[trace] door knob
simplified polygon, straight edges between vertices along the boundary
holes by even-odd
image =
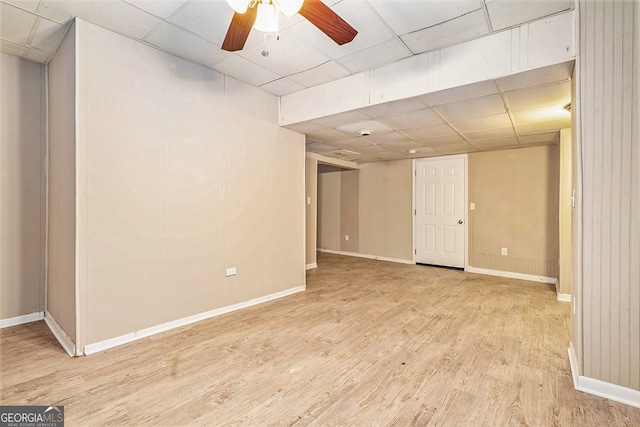
[[[463,224],[463,220],[459,220],[458,223],[459,224]]]

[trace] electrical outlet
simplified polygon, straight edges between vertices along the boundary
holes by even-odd
[[[345,241],[349,241],[349,235],[345,235]]]
[[[226,268],[226,275],[227,277],[231,276],[236,275],[236,267]]]
[[[470,210],[475,210],[475,203],[470,203]]]
[[[505,256],[508,255],[508,249],[505,247],[504,246],[501,250],[501,255]]]

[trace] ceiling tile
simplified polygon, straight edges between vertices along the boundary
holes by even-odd
[[[508,114],[504,113],[505,114],[500,114],[467,120],[459,121],[450,123],[458,130],[463,133],[489,129],[502,128],[512,126],[511,120]]]
[[[163,19],[167,19],[181,7],[189,1],[187,0],[164,0],[160,1],[146,0],[122,0],[133,5]]]
[[[44,0],[39,3],[36,11],[38,14],[49,19],[62,24],[66,24],[75,16],[79,16],[83,19],[85,18],[80,15],[74,15],[74,12],[67,8],[68,4],[64,3],[60,4],[53,0]]]
[[[376,11],[388,24],[397,34],[401,35],[437,25],[481,8],[480,2],[476,0],[450,0],[444,1],[438,0],[406,1],[402,2],[402,7],[398,7],[398,3],[394,1],[384,0],[369,0],[369,2]]]
[[[324,142],[329,142],[329,143],[348,139],[352,138],[351,136],[339,131],[329,128],[313,131],[308,133],[307,136],[311,139]]]
[[[498,114],[506,111],[503,100],[501,95],[496,94],[453,103],[440,105],[434,108],[448,120],[453,121]]]
[[[351,111],[323,117],[316,119],[315,121],[321,124],[329,127],[336,128],[353,123],[363,122],[370,119],[370,117],[363,113],[359,111]]]
[[[389,133],[373,134],[364,138],[367,142],[372,143],[378,145],[385,145],[408,144],[413,145],[417,144],[413,139],[402,133],[398,132],[387,132]]]
[[[448,89],[426,94],[420,97],[421,100],[431,106],[435,106],[445,104],[476,98],[500,93],[493,79],[488,81],[480,82]]]
[[[573,0],[555,0],[533,1],[511,0],[492,0],[487,3],[487,9],[492,26],[495,31],[514,26],[543,17],[571,9],[573,4]]]
[[[519,136],[518,138],[521,144],[525,145],[532,144],[556,144],[559,140],[560,131],[553,131],[552,132],[540,133],[539,134],[523,135]]]
[[[440,24],[402,35],[401,38],[411,51],[416,54],[433,50],[461,43],[489,33],[489,29],[484,14],[482,10],[478,10],[463,15]]]
[[[469,144],[458,144],[460,145],[444,146],[440,146],[433,148],[441,155],[448,155],[463,154],[475,152],[480,151],[480,150],[474,147]]]
[[[41,18],[39,18],[34,28],[34,35],[32,39],[31,45],[36,48],[47,53],[49,55],[54,52],[62,41],[67,31],[67,27],[61,24]]]
[[[483,140],[499,138],[511,137],[515,137],[515,133],[512,127],[505,127],[503,128],[491,129],[475,131],[471,132],[466,132],[462,135],[472,142]]]
[[[3,0],[3,2],[8,3],[31,12],[35,12],[37,9],[38,5],[40,2],[40,0]]]
[[[78,16],[87,21],[123,35],[134,38],[141,39],[162,21],[158,18],[151,15],[127,3],[117,0],[84,1],[70,0],[42,0],[38,9],[39,14],[54,21],[65,24],[74,16]]]
[[[25,46],[21,45],[5,40],[0,39],[0,51],[5,54],[17,56],[22,57],[26,56],[29,49]]]
[[[511,137],[490,139],[489,140],[471,141],[472,145],[476,147],[483,150],[501,148],[499,149],[512,148],[519,148],[520,146],[517,138],[515,136]]]
[[[446,124],[437,125],[408,130],[402,132],[413,138],[420,141],[426,139],[448,135],[456,134],[456,131]]]
[[[538,86],[570,79],[573,71],[574,62],[570,61],[565,63],[544,67],[512,75],[498,79],[497,82],[503,92],[506,92],[534,86]]]
[[[520,126],[516,126],[516,131],[518,135],[527,135],[555,131],[571,127],[571,122],[570,118],[566,118],[568,119],[563,119]]]
[[[202,64],[213,64],[223,58],[224,53],[215,45],[181,29],[169,23],[162,22],[154,31],[145,38],[147,42],[157,47],[161,50],[175,55],[182,58]]]
[[[408,153],[404,156],[407,158],[417,158],[430,157],[437,156],[441,155],[438,152],[431,148],[425,147],[420,148],[414,149],[415,153]]]
[[[374,120],[365,120],[339,126],[337,129],[345,133],[357,136],[359,130],[366,130],[370,131],[371,135],[392,132],[393,129],[381,122]]]
[[[349,75],[349,71],[334,61],[328,61],[310,69],[294,74],[288,76],[289,79],[305,87],[315,86],[345,77]]]
[[[358,152],[359,153],[364,153],[371,152],[377,150],[376,145],[368,142],[362,138],[352,138],[350,139],[335,142],[331,144],[342,149],[346,149]]]
[[[199,36],[219,46],[221,46],[234,13],[233,9],[230,7],[226,1],[212,1],[196,0],[189,3],[177,13],[170,18],[170,22]]]
[[[570,120],[572,114],[563,108],[562,103],[549,106],[511,112],[512,113],[516,126],[520,126],[538,123],[541,122],[546,122],[560,120]]]
[[[408,49],[406,45],[399,40],[395,38],[370,47],[369,47],[340,58],[336,60],[352,73],[368,70],[411,56],[412,52]]]
[[[396,129],[403,130],[421,128],[438,124],[442,124],[444,123],[440,116],[434,112],[431,108],[423,108],[421,109],[391,117],[381,118],[380,120],[386,123]]]
[[[404,157],[403,156],[403,155],[395,151],[379,151],[381,152],[377,153],[380,159],[385,161],[398,160]]]
[[[447,143],[435,144],[429,147],[433,149],[438,152],[443,153],[457,152],[467,150],[471,151],[476,149],[472,145],[465,141],[459,142],[451,142]]]
[[[26,44],[32,29],[36,21],[37,16],[13,6],[4,3],[0,3],[0,36],[1,38],[15,43]]]
[[[277,96],[282,96],[291,93],[296,92],[305,88],[301,85],[287,78],[280,78],[282,79],[274,80],[259,87]]]
[[[315,144],[310,144],[306,145],[306,151],[319,153],[323,153],[329,151],[334,151],[338,148],[328,144],[322,143],[313,143]]]
[[[518,111],[533,108],[549,106],[563,106],[571,101],[571,82],[567,80],[542,86],[537,86],[504,93],[511,111]]]
[[[424,148],[425,147],[418,142],[413,140],[408,139],[404,141],[393,142],[386,144],[381,144],[385,149],[393,151],[400,151],[405,152],[410,149]]]
[[[330,8],[359,32],[350,43],[342,45],[337,44],[306,20],[290,27],[291,31],[295,32],[297,36],[304,40],[324,54],[334,58],[340,58],[352,53],[378,44],[396,37],[365,0],[351,0],[339,2]]]
[[[436,137],[430,138],[421,139],[419,142],[424,146],[430,147],[434,147],[444,145],[461,145],[468,144],[468,142],[458,134],[454,134],[450,135],[444,135]]]
[[[361,111],[375,118],[381,118],[395,116],[407,113],[419,109],[425,108],[427,106],[417,97],[394,101],[386,102],[362,108]]]
[[[52,52],[43,51],[36,48],[31,48],[25,56],[26,58],[39,63],[46,63],[49,58],[52,54]]]
[[[282,76],[286,76],[302,72],[318,66],[329,61],[330,58],[321,53],[289,30],[283,30],[280,34],[280,40],[270,39],[266,46],[262,42],[244,49],[237,54]],[[268,55],[264,56],[263,51],[268,51]]]
[[[257,86],[261,86],[272,81],[276,80],[281,77],[279,75],[240,56],[230,54],[223,60],[214,64],[215,69],[222,73],[233,77],[247,83]]]

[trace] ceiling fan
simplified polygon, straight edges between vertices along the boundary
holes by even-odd
[[[292,16],[298,13],[305,18],[339,45],[345,44],[353,40],[356,35],[357,31],[320,0],[226,0],[235,11],[221,48],[227,51],[237,51],[242,50],[252,28],[265,32],[278,32],[277,19],[279,11],[286,16]]]

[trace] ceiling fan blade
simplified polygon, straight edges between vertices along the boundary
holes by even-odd
[[[242,50],[249,35],[257,15],[257,7],[248,8],[245,13],[241,14],[234,12],[234,14],[223,42],[221,48],[227,51],[235,51]]]
[[[299,12],[299,13],[338,44],[343,45],[353,40],[357,33],[355,29],[334,12],[320,0],[305,0]]]

